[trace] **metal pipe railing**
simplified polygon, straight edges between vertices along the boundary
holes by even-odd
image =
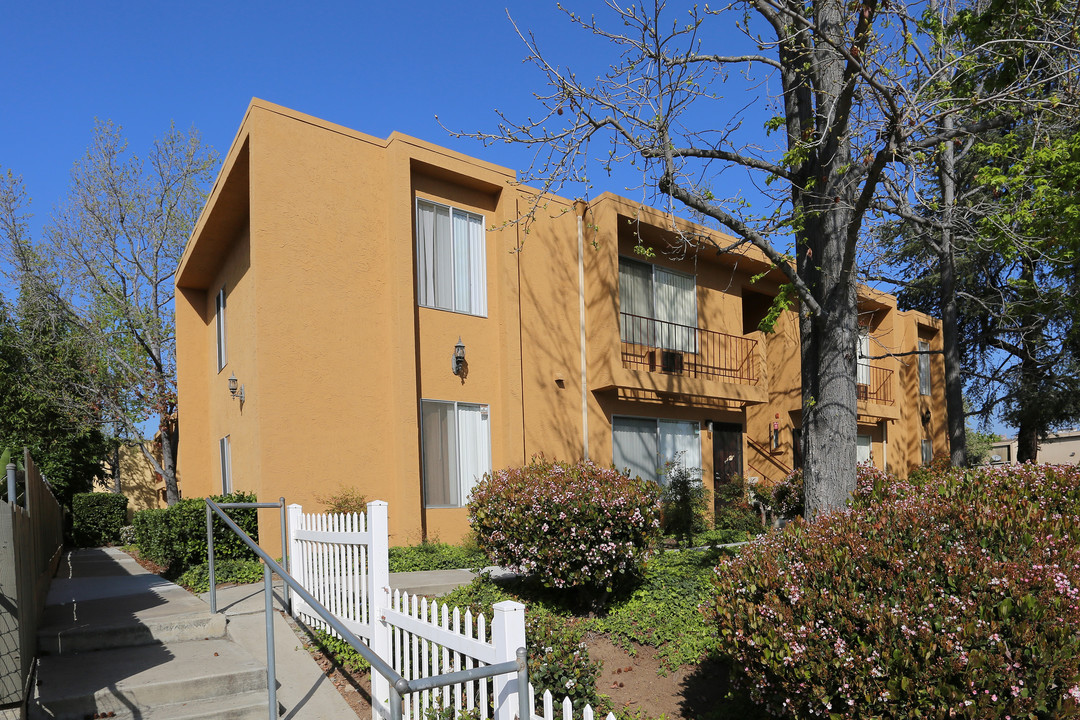
[[[280,497],[278,503],[215,503],[216,507],[223,509],[239,509],[280,508],[280,525],[282,560],[286,571],[291,570],[287,550],[287,537],[285,497]],[[211,612],[216,613],[216,583],[213,545],[212,514],[208,504],[206,518],[208,553],[208,568],[209,582],[211,590],[210,595]],[[285,608],[291,612],[291,597],[287,583],[283,588]]]
[[[407,680],[351,632],[280,565],[255,543],[221,508],[228,507],[276,507],[276,504],[244,503],[218,504],[206,498],[211,611],[216,613],[216,591],[213,572],[212,512],[217,514],[230,529],[263,561],[266,602],[267,662],[268,697],[270,702],[269,717],[273,720],[277,718],[275,655],[273,645],[272,575],[276,573],[293,592],[308,604],[315,613],[370,664],[372,668],[388,680],[390,688],[389,701],[391,720],[402,720],[402,696],[414,692],[516,672],[518,685],[519,718],[531,718],[528,688],[527,655],[525,648],[516,649],[516,660],[425,678]],[[283,541],[283,559],[287,557],[286,546]],[[284,497],[280,505],[284,509]]]

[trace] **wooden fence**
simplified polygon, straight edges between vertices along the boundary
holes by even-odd
[[[514,660],[517,648],[525,646],[525,606],[511,601],[496,603],[491,620],[420,597],[389,591],[387,503],[371,502],[365,515],[304,514],[300,505],[288,506],[290,572],[308,591],[406,679],[412,680]],[[483,719],[512,720],[516,717],[516,681],[505,675],[411,694],[403,698],[403,718],[421,720],[435,709],[450,708],[454,717],[473,712]],[[381,675],[372,673],[372,720],[389,717],[387,704],[389,689]],[[544,692],[542,715],[534,715],[534,720],[572,720],[573,709],[568,698],[559,705],[560,718],[555,718],[556,706],[550,692]],[[330,630],[301,599],[293,597],[293,615],[317,629]],[[585,707],[582,720],[594,720],[592,707]]]
[[[26,449],[24,453],[25,481],[22,506],[15,497],[8,502],[0,501],[0,708],[21,705],[28,689],[27,681],[36,651],[36,633],[50,583],[61,555],[63,538],[63,514],[60,506]]]

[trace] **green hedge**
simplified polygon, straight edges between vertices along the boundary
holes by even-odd
[[[427,541],[417,545],[389,548],[389,562],[390,572],[428,571],[450,569],[466,569],[483,567],[486,563],[486,557],[482,551],[475,547],[469,548],[439,542]]]
[[[119,541],[121,527],[126,525],[128,499],[123,495],[108,493],[80,493],[73,496],[72,503],[72,530],[74,543],[79,547],[98,547]]]
[[[207,555],[206,528],[206,506],[203,499],[187,499],[165,509],[144,510],[135,514],[134,523],[137,545],[142,556],[175,572],[180,572],[206,561]],[[255,559],[255,554],[215,515],[214,520],[215,559]],[[227,509],[226,514],[257,542],[258,538],[257,509]],[[210,497],[217,503],[257,502],[254,493],[237,492],[227,495]]]

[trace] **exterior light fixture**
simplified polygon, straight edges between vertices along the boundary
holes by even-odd
[[[460,376],[464,370],[465,362],[465,352],[466,348],[459,335],[459,339],[454,348],[452,359],[452,374]]]
[[[228,387],[231,397],[240,400],[241,404],[244,402],[245,395],[244,390],[244,386],[240,385],[234,373],[228,378]]]

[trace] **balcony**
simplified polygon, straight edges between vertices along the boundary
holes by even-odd
[[[859,363],[857,371],[857,400],[875,403],[882,405],[893,405],[894,401],[892,380],[893,370],[879,367],[865,363]]]
[[[620,312],[620,325],[622,365],[629,369],[748,385],[756,385],[758,381],[755,349],[757,342],[752,339]]]

